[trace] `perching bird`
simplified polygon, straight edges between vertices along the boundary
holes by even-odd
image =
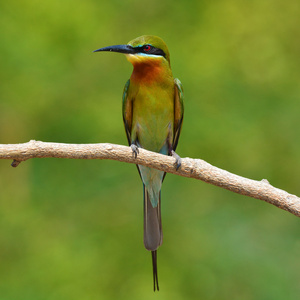
[[[139,152],[138,148],[143,148],[152,151],[167,155],[173,155],[176,159],[176,167],[180,168],[180,158],[175,152],[181,130],[183,118],[183,91],[181,83],[178,79],[174,79],[172,73],[170,65],[170,56],[166,45],[162,39],[156,36],[144,35],[131,41],[126,45],[118,45],[101,48],[93,52],[104,51],[109,51],[122,53],[126,55],[127,60],[131,62],[133,66],[133,71],[131,76],[125,86],[123,94],[123,118],[128,142],[132,149],[134,155],[137,156]],[[137,165],[143,184],[144,196],[144,244],[146,249],[152,252],[152,257],[154,289],[159,290],[157,271],[157,249],[162,243],[163,236],[162,232],[161,215],[161,187],[166,173],[161,171],[140,165]]]

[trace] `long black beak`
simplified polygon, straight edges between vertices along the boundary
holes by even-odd
[[[113,52],[117,52],[127,54],[134,54],[135,52],[134,48],[132,46],[128,45],[113,45],[115,46],[110,46],[98,49],[93,51],[94,52],[106,51]]]

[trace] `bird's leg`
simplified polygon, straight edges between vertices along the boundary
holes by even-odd
[[[175,163],[176,169],[176,171],[180,168],[181,164],[181,157],[173,150],[171,150],[171,156],[175,158],[176,159]]]
[[[137,154],[139,154],[139,150],[137,145],[133,143],[130,145],[130,146],[132,150],[132,153],[135,158],[137,158]]]

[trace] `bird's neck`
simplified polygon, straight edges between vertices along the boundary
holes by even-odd
[[[133,63],[133,68],[134,66],[133,72],[131,76],[131,80],[136,83],[150,84],[157,83],[161,82],[162,83],[172,78],[172,73],[170,67],[164,62],[158,59],[153,59],[153,60],[135,63]]]

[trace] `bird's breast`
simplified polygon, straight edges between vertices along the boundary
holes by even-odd
[[[173,138],[174,112],[174,88],[170,87],[154,86],[140,86],[133,102],[133,125],[132,130],[136,131],[140,145],[144,148],[159,153],[166,143],[168,138]]]

